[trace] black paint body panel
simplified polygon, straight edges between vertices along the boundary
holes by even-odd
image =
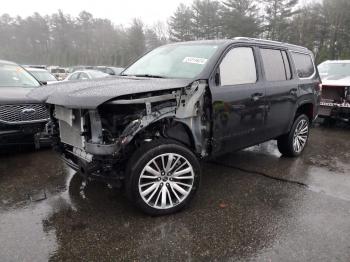
[[[297,111],[299,107],[305,104],[312,104],[312,120],[316,119],[320,98],[320,94],[318,87],[320,80],[316,66],[315,72],[309,79],[300,79],[297,74],[294,64],[291,58],[291,51],[301,52],[312,55],[312,53],[306,49],[300,50],[295,50],[291,47],[261,44],[259,43],[235,43],[227,47],[227,50],[235,47],[246,46],[254,48],[258,79],[256,83],[243,85],[219,87],[214,80],[216,76],[212,75],[209,82],[213,103],[213,156],[224,154],[233,151],[241,149],[276,138],[284,134],[288,133],[292,125]],[[286,51],[289,57],[292,73],[292,79],[283,81],[266,81],[264,71],[258,47],[277,49]],[[251,98],[256,94],[262,95],[256,102]],[[213,71],[213,74],[216,72],[220,59]]]

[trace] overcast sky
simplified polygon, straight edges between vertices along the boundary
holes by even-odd
[[[19,0],[1,0],[1,4],[0,13],[7,13],[13,16],[19,15],[25,17],[37,12],[43,15],[55,13],[58,9],[62,9],[64,13],[68,13],[76,17],[83,9],[91,13],[96,17],[103,18],[107,18],[111,20],[116,24],[121,24],[128,25],[133,18],[141,18],[144,23],[151,25],[159,21],[166,21],[174,12],[180,3],[191,4],[194,0],[98,0],[100,1],[92,0]],[[301,3],[315,1],[313,0],[300,0]]]
[[[111,20],[116,24],[123,24],[127,25],[131,22],[132,18],[140,18],[147,24],[152,24],[159,21],[165,21],[172,15],[176,8],[181,3],[190,4],[193,0],[98,0],[59,0],[55,1],[49,0],[1,0],[1,4],[0,13],[7,13],[13,16],[19,15],[25,17],[37,12],[43,15],[55,13],[58,9],[62,9],[64,13],[68,13],[75,16],[79,14],[82,10],[86,10],[94,15],[94,17],[107,18]]]

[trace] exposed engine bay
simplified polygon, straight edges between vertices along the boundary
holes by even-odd
[[[55,144],[55,148],[59,151],[68,165],[84,174],[102,178],[116,179],[114,183],[118,184],[118,180],[123,179],[123,172],[125,168],[125,163],[133,151],[141,145],[159,137],[171,138],[189,146],[201,157],[207,156],[210,149],[211,127],[211,100],[206,81],[197,81],[187,87],[122,96],[104,103],[96,109],[73,109],[56,105],[51,107],[51,121],[46,128],[51,135]]]

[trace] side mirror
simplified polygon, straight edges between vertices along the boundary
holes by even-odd
[[[45,81],[39,81],[41,85],[47,85],[47,82]]]

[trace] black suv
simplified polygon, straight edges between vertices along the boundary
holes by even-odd
[[[36,80],[33,76],[20,66],[14,63],[0,60],[0,146],[17,144],[32,143],[36,142],[37,147],[42,140],[48,141],[45,136],[40,135],[43,131],[46,123],[49,118],[49,115],[45,105],[34,99],[28,98],[27,95],[31,90],[41,87],[41,83]]]
[[[151,51],[126,69],[120,77],[61,84],[33,92],[31,96],[47,102],[51,108],[51,134],[59,151],[66,163],[86,177],[92,179],[102,179],[111,184],[124,186],[129,199],[146,213],[154,215],[168,214],[179,210],[189,203],[199,185],[201,170],[198,160],[241,149],[276,138],[282,155],[293,157],[300,155],[307,144],[311,122],[316,118],[320,96],[320,79],[310,51],[303,47],[271,41],[246,38],[236,38],[231,40],[186,42],[167,45]]]

